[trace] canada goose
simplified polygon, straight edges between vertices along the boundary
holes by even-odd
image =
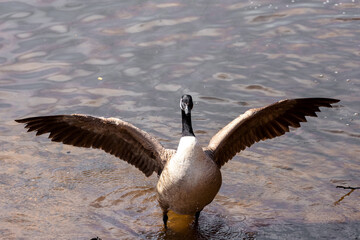
[[[41,116],[15,120],[20,123],[26,123],[29,132],[36,131],[36,135],[50,133],[49,138],[53,141],[80,147],[89,147],[101,149],[126,161],[141,170],[146,176],[150,176],[154,171],[158,174],[157,193],[159,204],[163,212],[163,223],[167,229],[168,209],[180,214],[189,215],[195,215],[195,223],[198,222],[199,214],[205,206],[212,202],[220,188],[222,180],[220,168],[237,153],[256,142],[280,136],[289,131],[289,126],[296,128],[300,127],[300,122],[307,122],[305,116],[317,116],[315,112],[320,112],[319,107],[329,107],[340,100],[327,98],[308,98],[283,100],[262,108],[255,108],[247,111],[233,120],[212,137],[207,147],[201,147],[194,134],[191,121],[191,111],[193,107],[192,97],[188,95],[183,95],[180,100],[180,105],[182,117],[182,135],[177,150],[164,148],[156,139],[146,132],[129,123],[116,118],[109,118],[95,117],[77,114],[69,115]]]

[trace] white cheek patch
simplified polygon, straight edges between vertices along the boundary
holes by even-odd
[[[183,103],[181,98],[180,100],[180,107],[187,115],[189,112],[188,105],[184,104]]]
[[[186,108],[184,110],[185,114],[188,114],[189,112],[188,106],[186,106]]]

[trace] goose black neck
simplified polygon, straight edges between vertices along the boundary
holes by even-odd
[[[182,136],[195,136],[195,135],[192,128],[191,115],[190,113],[186,114],[185,113],[184,111],[180,111],[182,112]]]

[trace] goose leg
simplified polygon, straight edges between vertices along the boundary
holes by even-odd
[[[199,212],[198,210],[195,214],[195,224],[198,224],[198,220],[200,215],[201,209]]]
[[[167,212],[169,211],[164,211],[163,214],[163,220],[165,229],[167,229],[167,225],[168,217]]]

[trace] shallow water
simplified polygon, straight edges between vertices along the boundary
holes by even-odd
[[[330,1],[208,1],[163,1],[158,3],[147,1],[0,1],[0,209],[0,239],[88,239],[98,236],[103,239],[185,239],[274,239],[360,239],[360,190],[338,189],[337,185],[360,187],[360,122],[359,117],[360,107],[360,4],[358,0]],[[175,149],[180,135],[179,97],[184,93],[191,93],[196,101],[193,114],[194,129],[202,144],[206,145],[211,136],[232,119],[250,108],[263,106],[284,98],[307,97],[334,97],[342,100],[331,109],[323,109],[318,118],[312,118],[300,128],[282,137],[255,144],[239,154],[222,168],[223,185],[215,200],[202,211],[198,228],[192,225],[193,218],[170,215],[169,231],[163,232],[161,208],[157,205],[155,193],[156,176],[146,177],[137,169],[114,157],[97,150],[81,149],[50,142],[47,138],[26,133],[22,126],[13,121],[17,118],[40,115],[80,113],[107,117],[114,116],[130,122],[156,136],[167,147]]]

